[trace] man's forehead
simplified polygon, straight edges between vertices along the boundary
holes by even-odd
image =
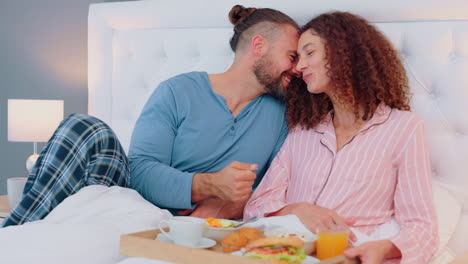
[[[298,29],[290,25],[284,25],[284,28],[283,33],[289,37],[298,39],[300,35]]]
[[[288,52],[295,52],[297,48],[297,44],[299,39],[299,33],[298,35],[297,31],[289,30],[287,31],[285,31],[283,35],[281,40],[280,40],[288,50]]]

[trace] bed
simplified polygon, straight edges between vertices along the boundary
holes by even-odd
[[[228,68],[234,56],[228,44],[233,29],[226,16],[234,4],[279,9],[303,24],[315,15],[332,10],[348,11],[362,15],[384,32],[400,52],[409,77],[412,94],[412,109],[424,118],[430,150],[434,183],[434,197],[439,218],[441,247],[437,254],[447,254],[436,263],[449,263],[452,255],[461,255],[468,251],[468,196],[465,191],[468,187],[468,117],[464,114],[468,112],[468,4],[461,1],[411,0],[380,1],[362,0],[321,0],[315,1],[301,0],[285,1],[281,0],[219,1],[213,0],[181,1],[148,0],[138,1],[90,4],[88,21],[88,113],[101,119],[112,126],[127,152],[133,126],[145,102],[158,83],[180,73],[199,70],[215,73],[222,72]],[[118,235],[153,226],[155,222],[168,217],[167,212],[152,208],[131,191],[98,188],[91,194],[74,197],[42,224],[46,226],[33,232],[34,227],[29,226],[0,230],[0,243],[5,234],[17,237],[0,245],[0,263],[29,263],[23,255],[10,253],[16,246],[35,247],[30,236],[48,235],[47,230],[55,230],[53,238],[41,240],[63,249],[68,254],[55,258],[38,250],[33,257],[45,260],[39,263],[58,263],[66,258],[66,263],[115,263],[123,260],[118,254]],[[82,255],[67,249],[71,247],[82,247],[89,237],[87,232],[79,232],[100,214],[100,208],[111,208],[122,201],[124,196],[134,202],[132,212],[123,211],[105,215],[102,226],[92,227],[105,241],[91,243],[80,249],[88,252],[86,260]],[[72,235],[79,238],[70,240],[66,246],[58,242],[60,231],[73,229]],[[91,201],[89,197],[107,197],[105,201],[90,209],[85,201]],[[134,219],[145,216],[152,220],[136,224],[131,221],[120,221],[127,218]],[[119,222],[118,228],[105,231],[110,222]],[[72,220],[78,213],[68,209],[73,207],[81,210],[82,216]],[[121,263],[143,263],[138,260],[126,259]],[[48,226],[61,222],[63,230]],[[24,245],[24,238],[32,241]]]
[[[350,11],[364,16],[384,32],[399,50],[407,70],[413,95],[412,102],[413,110],[422,116],[425,122],[430,149],[434,180],[444,186],[448,184],[460,187],[461,191],[450,189],[453,199],[463,207],[455,230],[448,245],[457,253],[468,251],[468,196],[462,191],[468,188],[468,117],[464,114],[468,112],[468,4],[461,1],[427,1],[422,0],[402,1],[351,1],[283,1],[279,0],[261,1],[201,1],[177,1],[142,1],[91,5],[89,16],[89,71],[89,114],[96,116],[110,124],[127,150],[132,128],[147,98],[159,82],[180,73],[197,70],[204,70],[210,73],[222,72],[228,68],[233,58],[228,42],[233,29],[226,16],[234,4],[241,3],[247,6],[271,7],[285,12],[302,24],[315,15],[332,10]]]

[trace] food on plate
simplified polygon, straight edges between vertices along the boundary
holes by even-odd
[[[304,242],[306,239],[306,234],[304,233],[286,233],[279,235],[282,237],[297,237],[303,240]]]
[[[240,229],[238,232],[248,238],[249,241],[258,239],[261,237],[261,233],[257,229],[249,227],[247,227]]]
[[[205,224],[210,227],[223,228],[233,228],[234,226],[234,222],[230,220],[224,219],[218,219],[211,217],[205,219]]]
[[[315,252],[316,248],[316,243],[317,237],[315,234],[308,232],[286,231],[274,230],[269,230],[264,232],[265,237],[297,237],[304,241],[304,251],[306,255],[310,255]]]
[[[254,228],[250,228],[246,227],[248,228],[243,228],[241,229],[237,232],[230,233],[225,236],[224,237],[221,241],[221,244],[225,253],[229,253],[240,250],[242,248],[246,246],[249,241],[255,240],[261,237],[262,236],[260,231]]]
[[[238,232],[234,232],[227,235],[221,240],[221,244],[225,253],[229,253],[240,250],[243,247],[247,245],[248,241],[249,241],[247,237],[242,234]]]
[[[303,250],[304,242],[300,239],[296,237],[268,237],[266,238],[262,238],[249,242],[246,247],[246,251],[243,255],[248,257],[253,258],[271,261],[278,263],[299,263],[307,257]]]

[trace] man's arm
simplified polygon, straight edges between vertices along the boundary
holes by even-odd
[[[252,164],[234,162],[218,172],[212,173],[192,173],[184,172],[170,166],[174,141],[179,125],[179,114],[174,95],[168,82],[163,82],[150,97],[143,110],[135,126],[132,137],[129,155],[131,174],[130,186],[139,192],[145,199],[161,207],[186,209],[193,208],[195,203],[214,196],[224,200],[235,201],[243,200],[251,191],[251,187],[256,177],[254,172],[259,166]]]
[[[136,190],[147,200],[158,206],[169,208],[192,208],[191,197],[191,189],[193,173],[184,172],[176,169],[170,166],[174,141],[177,131],[179,121],[175,98],[169,83],[167,81],[160,84],[147,101],[139,118],[136,123],[132,136],[129,155],[131,173],[130,186]]]

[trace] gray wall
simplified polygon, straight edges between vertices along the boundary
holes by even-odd
[[[114,1],[69,0],[16,0],[12,1],[0,0],[0,195],[6,194],[6,179],[10,177],[26,177],[25,160],[33,152],[33,144],[22,142],[7,142],[7,99],[51,99],[64,100],[65,110],[65,116],[74,113],[87,113],[87,20],[89,3],[106,2],[116,2]],[[41,143],[38,152],[45,145]]]

